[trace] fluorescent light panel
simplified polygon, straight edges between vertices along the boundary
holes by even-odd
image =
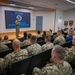
[[[75,4],[75,2],[74,2],[70,0],[65,0],[73,4]]]

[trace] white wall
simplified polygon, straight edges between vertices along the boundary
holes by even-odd
[[[0,6],[0,33],[7,32],[15,32],[15,29],[6,29],[5,26],[5,10],[18,11],[26,12],[30,12],[31,14],[31,27],[29,28],[24,28],[20,29],[21,31],[28,30],[36,30],[36,16],[43,16],[43,28],[41,29],[45,30],[49,31],[47,30],[52,29],[54,32],[54,22],[55,16],[55,12],[45,11],[34,11],[26,9],[16,8],[3,6]],[[9,16],[9,15],[8,14],[8,16]]]
[[[51,29],[54,31],[54,24],[55,12],[45,11],[35,11],[35,18],[36,20],[36,16],[43,16],[43,23],[42,30],[47,30],[48,32],[50,28]],[[36,21],[35,19],[35,23],[36,25]]]
[[[62,10],[56,10],[56,31],[60,29],[63,29],[63,12]],[[62,19],[62,20],[60,20],[60,16]]]
[[[34,11],[25,9],[15,8],[10,7],[0,6],[0,33],[5,32],[15,32],[15,29],[6,29],[5,24],[5,10],[20,11],[25,12],[30,12],[31,14],[31,27],[29,28],[24,28],[20,29],[21,31],[28,30],[35,30],[34,18],[35,14]],[[8,14],[8,16],[9,16],[9,15]]]
[[[64,11],[63,15],[64,21],[66,21],[73,20],[75,23],[75,9],[72,9]],[[70,28],[69,24],[67,27]],[[74,27],[73,25],[72,27]],[[65,26],[64,27],[65,29]]]

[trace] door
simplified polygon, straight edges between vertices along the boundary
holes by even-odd
[[[36,16],[36,31],[40,30],[41,32],[42,30],[43,20],[43,16]]]

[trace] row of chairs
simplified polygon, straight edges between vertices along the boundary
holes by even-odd
[[[48,49],[50,50],[47,50],[43,52],[39,53],[35,55],[30,56],[30,57],[17,61],[12,63],[12,65],[8,67],[8,70],[6,70],[7,74],[5,75],[22,75],[20,74],[32,75],[33,68],[36,67],[41,68],[46,65],[46,62],[49,61],[50,57],[51,59],[51,50],[53,49]]]
[[[31,75],[34,67],[42,68],[42,67],[46,65],[46,62],[50,60],[51,56],[51,50],[53,49],[49,49],[45,51],[37,54],[29,57],[21,60],[19,61],[14,62],[11,66],[11,68],[10,66],[8,72],[7,70],[7,75],[21,75],[22,74]],[[65,45],[68,47],[70,46],[72,42],[71,41],[66,43],[65,44],[64,46],[64,44],[61,46],[65,47]],[[72,66],[74,66],[73,64]]]

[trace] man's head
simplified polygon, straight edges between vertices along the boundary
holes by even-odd
[[[23,33],[24,37],[27,37],[27,32],[25,32]]]
[[[59,45],[56,45],[52,50],[51,56],[54,63],[58,63],[62,61],[63,60],[65,56],[65,52],[64,48]]]
[[[52,30],[50,28],[49,32],[52,33]]]
[[[8,35],[4,36],[4,40],[8,40],[8,36],[6,36]]]
[[[40,34],[41,32],[39,29],[37,33]]]
[[[16,40],[13,40],[12,46],[14,50],[20,50],[21,43],[20,42],[18,39],[14,39]]]
[[[74,34],[72,41],[72,43],[75,47],[75,35]]]
[[[35,44],[37,40],[36,36],[32,36],[30,40],[31,44]]]
[[[51,41],[51,37],[50,36],[46,36],[45,39],[46,44],[47,43]]]
[[[27,34],[27,39],[30,39],[32,35],[33,34],[28,33],[30,34]]]
[[[69,36],[71,36],[73,33],[74,32],[70,29],[69,28],[68,35]]]
[[[57,36],[58,36],[62,35],[62,31],[60,30],[57,31]]]

